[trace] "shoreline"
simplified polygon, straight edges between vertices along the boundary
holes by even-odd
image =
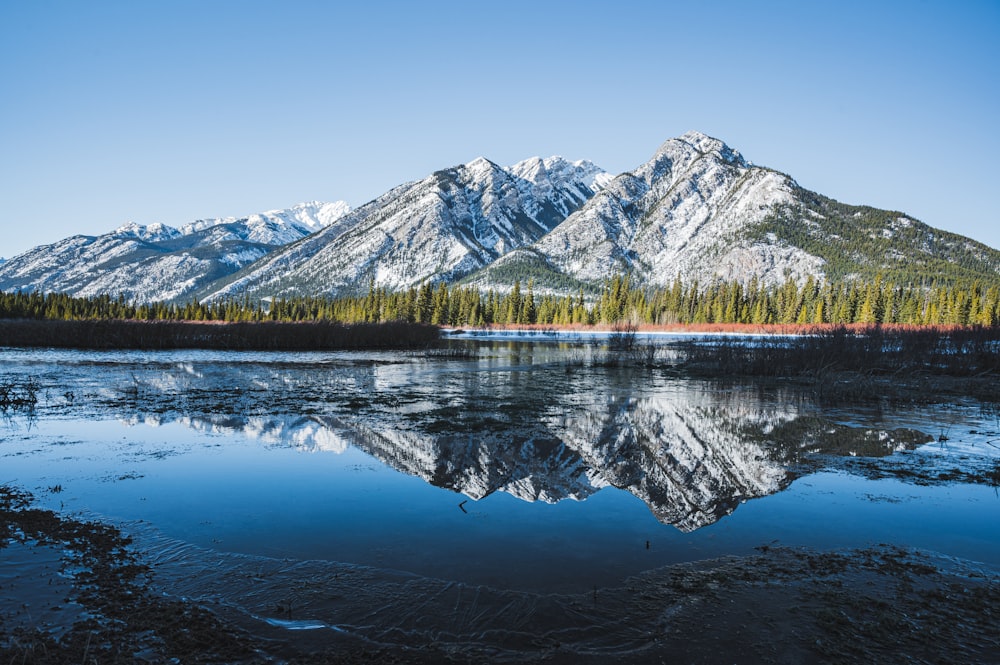
[[[333,322],[245,322],[233,323],[198,321],[92,320],[0,319],[0,347],[97,349],[102,350],[146,350],[195,349],[247,351],[273,351],[411,349],[425,348],[438,342],[440,333],[437,327],[423,324],[395,323],[345,324]]]
[[[1000,329],[980,326],[887,324],[741,324],[707,323],[703,324],[641,324],[633,326],[626,324],[575,324],[559,325],[537,324],[496,324],[482,327],[474,326],[440,326],[443,333],[453,334],[464,332],[476,332],[517,331],[541,333],[576,333],[599,334],[628,333],[692,335],[718,335],[733,334],[753,336],[804,336],[843,330],[859,334],[874,330],[880,330],[884,332],[949,334],[958,331],[985,330],[995,330],[1000,337]]]
[[[206,597],[191,601],[165,568],[150,563],[128,534],[109,524],[85,521],[36,507],[32,494],[4,484],[0,488],[0,549],[22,563],[22,575],[55,582],[61,606],[45,585],[32,592],[24,584],[0,627],[0,654],[12,662],[77,663],[98,660],[156,662],[191,660],[236,663],[357,663],[508,662],[655,663],[667,655],[692,662],[751,659],[754,663],[801,661],[895,663],[902,657],[930,662],[991,662],[1000,656],[1000,636],[991,628],[1000,611],[1000,572],[979,563],[889,544],[834,551],[761,545],[752,554],[681,563],[647,571],[619,585],[576,596],[512,592],[484,587],[466,587],[442,580],[409,578],[394,584],[392,571],[365,570],[364,579],[384,577],[391,596],[382,599],[375,590],[364,595],[385,613],[406,600],[413,583],[444,605],[415,633],[402,632],[393,639],[367,637],[361,626],[330,626],[302,620],[268,619],[251,611],[254,599]],[[446,606],[470,603],[475,607],[527,604],[546,621],[533,631],[501,612],[468,634],[450,632]],[[309,592],[318,599],[350,589],[350,575],[334,575]],[[263,569],[289,567],[289,562],[258,562],[248,574],[263,577],[262,583],[284,589],[285,582]],[[294,606],[295,618],[308,615],[305,595]],[[38,614],[63,620],[39,625],[33,617]],[[291,616],[294,607],[271,609]]]

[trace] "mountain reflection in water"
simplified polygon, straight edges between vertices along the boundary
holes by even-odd
[[[1000,418],[953,405],[899,408],[884,403],[824,405],[792,385],[694,381],[658,371],[595,362],[593,346],[477,345],[471,354],[443,357],[396,353],[278,354],[189,352],[115,353],[4,350],[4,377],[30,377],[42,386],[36,410],[0,420],[0,466],[45,506],[120,526],[153,570],[153,590],[237,616],[250,631],[317,628],[308,634],[418,648],[433,642],[520,663],[541,644],[556,645],[540,657],[591,654],[590,663],[647,653],[658,662],[666,620],[687,640],[721,607],[742,623],[764,589],[812,615],[811,599],[840,581],[814,571],[814,562],[839,565],[844,548],[867,553],[879,542],[898,585],[896,547],[937,553],[938,560],[967,560],[977,576],[1000,565],[995,485]],[[48,595],[5,601],[32,622]],[[792,565],[815,586],[771,586]],[[869,584],[872,562],[865,553],[858,579]],[[701,606],[689,622],[675,623],[676,612]],[[726,595],[725,580],[739,582],[746,593]],[[853,587],[841,589],[849,610],[857,606]],[[919,446],[913,454],[870,459]],[[715,624],[717,635],[732,635],[729,625]],[[746,562],[767,560],[767,567],[747,568]]]
[[[453,417],[463,407],[452,404],[444,415],[439,404],[403,415],[391,407],[382,412],[280,417],[225,415],[182,416],[178,421],[198,431],[244,435],[271,445],[287,445],[303,451],[342,453],[352,445],[398,470],[476,500],[501,491],[525,501],[557,502],[566,499],[583,500],[605,487],[624,489],[644,502],[659,521],[686,532],[717,522],[746,500],[778,492],[789,485],[804,454],[883,456],[928,442],[932,437],[913,429],[875,429],[838,424],[814,415],[800,415],[793,403],[765,399],[755,390],[712,391],[705,387],[637,398],[607,393],[593,403],[576,405],[557,414],[539,399],[534,410],[523,409],[505,423],[500,412],[475,412],[475,418],[486,424],[472,428],[468,418]]]
[[[987,479],[992,458],[983,456],[993,425],[962,411],[919,407],[902,410],[875,403],[827,405],[793,385],[690,380],[662,371],[603,363],[594,345],[479,343],[468,354],[322,353],[121,352],[5,351],[5,373],[31,376],[43,386],[33,425],[13,423],[0,434],[0,464],[20,485],[40,492],[49,505],[129,523],[140,519],[169,539],[240,555],[340,562],[500,588],[577,593],[664,565],[746,552],[769,542],[825,548],[898,541],[928,548],[949,541],[949,554],[992,560],[995,534],[977,488],[925,487],[876,475],[920,467],[918,478],[955,477],[956,466]],[[950,427],[949,450],[959,444],[959,430],[980,432],[953,453],[939,445],[920,445]],[[917,446],[917,454],[871,459]]]

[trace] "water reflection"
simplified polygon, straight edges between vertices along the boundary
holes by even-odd
[[[948,510],[927,503],[913,485],[860,485],[844,455],[868,465],[876,456],[916,446],[935,435],[946,412],[874,412],[862,405],[830,412],[793,387],[681,380],[662,372],[608,366],[592,359],[593,347],[491,343],[462,358],[387,353],[323,354],[4,352],[6,372],[36,377],[44,387],[33,428],[0,429],[0,463],[10,477],[29,489],[64,488],[50,504],[123,520],[145,520],[171,537],[204,547],[243,554],[347,562],[505,588],[579,592],[661,565],[747,551],[766,541],[828,547],[886,541],[888,529],[897,529],[897,539],[924,545],[973,533],[963,557],[995,550],[995,530],[980,518],[987,505],[966,506],[952,489],[925,490],[937,500],[948,493]],[[921,463],[941,446],[921,446],[919,454],[886,459]],[[960,442],[954,425],[949,450]],[[959,463],[942,452],[942,465]],[[927,527],[933,513],[940,527]],[[984,434],[969,442],[993,440]]]
[[[805,454],[882,456],[930,441],[932,437],[913,429],[876,429],[838,424],[822,417],[808,399],[793,392],[660,379],[624,368],[597,367],[562,356],[559,363],[548,348],[516,343],[504,354],[491,347],[481,358],[460,362],[435,362],[420,358],[340,361],[321,363],[164,364],[131,376],[111,403],[129,422],[179,422],[201,432],[244,435],[265,444],[288,446],[302,451],[344,453],[351,445],[403,472],[477,501],[500,491],[524,501],[554,503],[567,499],[584,500],[606,486],[623,489],[642,500],[659,521],[686,532],[717,522],[746,500],[779,492],[791,483]]]
[[[746,500],[778,492],[790,483],[803,454],[883,456],[928,442],[932,437],[912,429],[883,430],[839,425],[821,418],[766,410],[752,411],[746,403],[734,404],[730,394],[722,405],[712,393],[688,393],[685,399],[635,398],[609,402],[604,411],[569,414],[546,421],[539,419],[535,426],[455,433],[426,432],[450,423],[434,420],[423,421],[420,428],[404,428],[382,423],[348,422],[328,415],[303,418],[241,418],[234,416],[181,418],[180,422],[196,430],[217,433],[239,433],[271,445],[286,445],[305,452],[341,453],[352,445],[398,470],[476,500],[501,491],[522,500],[552,503],[567,499],[582,500],[608,485],[626,490],[644,502],[660,522],[688,531],[716,522]]]
[[[29,429],[17,413],[13,428],[0,423],[0,464],[6,476],[60,511],[119,523],[155,569],[154,583],[165,592],[248,617],[250,626],[316,627],[339,638],[349,633],[378,645],[475,644],[515,662],[544,643],[569,661],[579,652],[601,661],[649,648],[652,659],[661,654],[664,616],[716,592],[715,581],[739,568],[701,568],[715,557],[745,557],[763,544],[831,550],[891,543],[1000,566],[995,488],[964,480],[916,484],[854,472],[843,457],[925,470],[922,479],[973,468],[968,460],[994,450],[1000,422],[992,412],[966,420],[961,408],[873,413],[869,405],[843,405],[834,415],[794,388],[700,382],[592,362],[589,346],[482,345],[470,359],[388,354],[91,353],[2,351],[7,373],[36,377],[46,388]],[[949,434],[949,441],[885,460],[871,459],[926,442],[932,437],[908,427]],[[750,586],[757,590],[779,566],[763,571]]]

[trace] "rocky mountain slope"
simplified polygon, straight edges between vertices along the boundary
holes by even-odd
[[[194,290],[254,262],[278,248],[330,225],[350,210],[345,202],[323,203],[303,203],[290,209],[271,211],[242,218],[203,219],[175,228],[163,224],[141,225],[130,223],[101,236],[74,236],[50,245],[36,247],[0,265],[0,290],[34,290],[69,293],[75,296],[122,295],[133,301],[179,300],[188,299]]]
[[[505,168],[483,158],[399,186],[349,213],[345,204],[311,204],[242,219],[202,220],[180,227],[127,225],[99,237],[76,236],[51,245],[35,248],[0,265],[0,289],[63,291],[76,295],[121,294],[134,301],[357,294],[372,284],[398,290],[430,282],[464,282],[486,289],[509,290],[516,281],[533,280],[536,291],[576,292],[578,288],[596,289],[615,273],[630,273],[633,283],[667,287],[676,279],[703,284],[719,279],[779,283],[785,280],[872,278],[879,274],[899,282],[966,279],[1000,282],[1000,252],[967,238],[930,227],[899,212],[843,204],[802,188],[789,175],[753,164],[723,142],[695,131],[663,143],[649,161],[614,178],[590,162],[533,158]]]
[[[595,284],[616,273],[631,273],[636,281],[658,286],[670,285],[678,276],[684,281],[747,280],[754,276],[765,283],[779,283],[790,277],[802,281],[811,275],[823,278],[871,277],[880,272],[913,278],[949,276],[1000,278],[1000,252],[955,234],[939,231],[899,213],[842,204],[802,188],[789,176],[771,169],[753,165],[721,141],[694,131],[662,144],[651,159],[634,170],[622,174],[544,238],[501,259],[469,280],[482,286],[509,286],[513,278],[535,277],[536,284],[557,289],[569,283]]]
[[[392,289],[404,289],[429,280],[454,281],[487,265],[512,250],[538,240],[588,200],[610,177],[591,162],[569,162],[557,156],[546,159],[533,158],[505,168],[483,158],[435,173],[421,181],[404,184],[352,212],[337,223],[261,261],[201,293],[209,299],[231,296],[275,297],[304,294],[340,295],[365,290],[371,282]]]

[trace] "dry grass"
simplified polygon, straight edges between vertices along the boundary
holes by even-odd
[[[169,349],[256,350],[294,351],[357,349],[405,349],[424,348],[437,344],[440,331],[434,326],[401,322],[377,324],[356,324],[350,325],[327,322],[284,323],[278,322],[244,323],[221,323],[114,320],[73,321],[72,320],[0,320],[0,346],[106,349],[141,349],[146,350]]]
[[[692,343],[684,345],[684,365],[689,369],[712,375],[739,376],[799,376],[822,377],[835,373],[849,372],[874,376],[907,376],[924,375],[962,377],[980,377],[1000,375],[1000,328],[932,328],[868,326],[856,327],[839,326],[812,330],[809,334],[792,337],[762,337],[749,342],[739,338],[722,338],[710,344]]]

